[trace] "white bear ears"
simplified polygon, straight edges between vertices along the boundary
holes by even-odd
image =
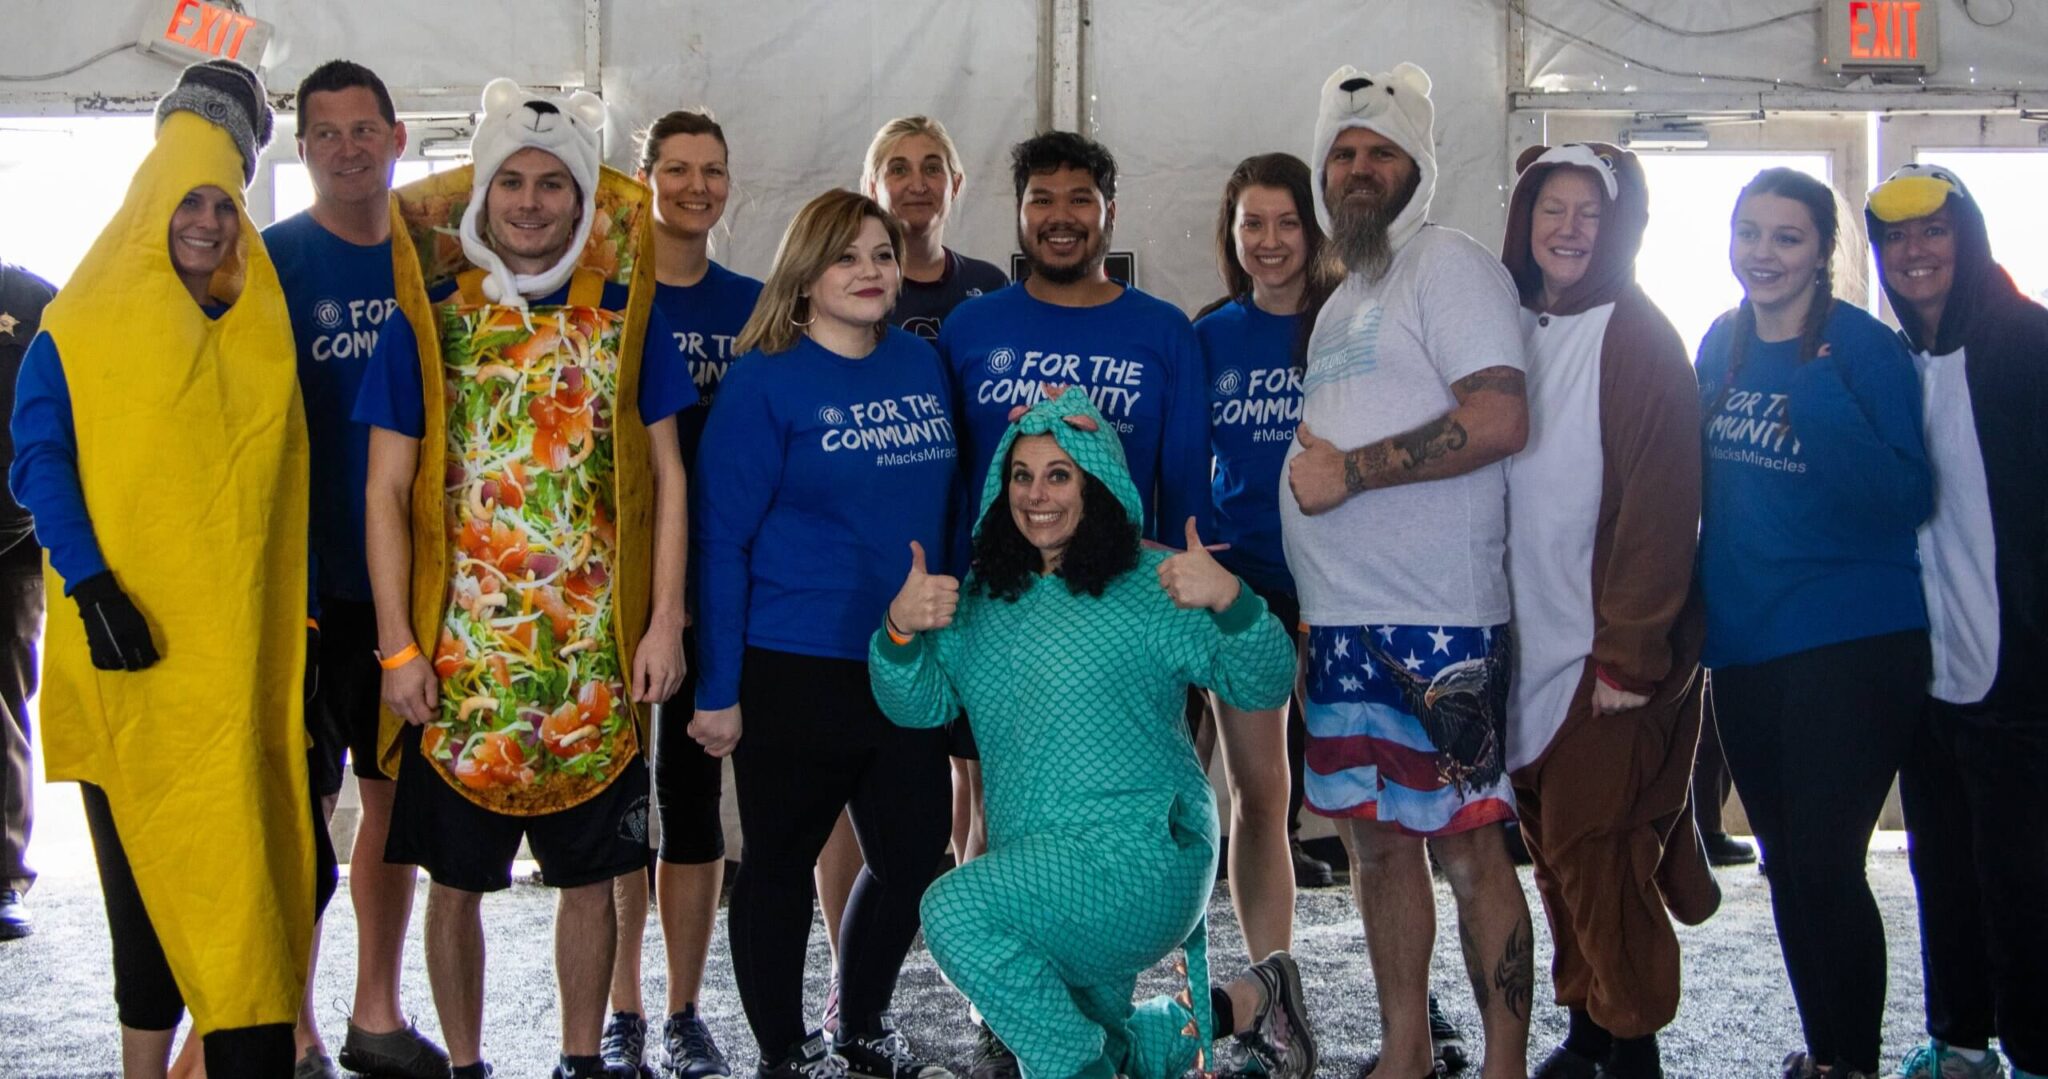
[[[607,118],[607,107],[601,98],[588,91],[578,90],[569,97],[566,103],[566,111],[570,112],[583,123],[585,127],[594,132],[603,129]]]
[[[1359,69],[1347,63],[1334,71],[1326,80],[1322,90],[1322,98],[1326,100],[1334,97],[1340,84],[1363,74]]]
[[[482,98],[482,109],[487,114],[500,113],[523,102],[529,95],[521,88],[517,82],[509,78],[500,77],[492,80],[485,86]]]
[[[1424,69],[1416,64],[1404,61],[1396,66],[1389,75],[1389,81],[1408,88],[1421,95],[1426,96],[1431,92],[1432,81]]]

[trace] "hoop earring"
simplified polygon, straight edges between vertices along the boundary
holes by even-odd
[[[810,317],[802,321],[798,321],[794,313],[794,304],[789,320],[791,324],[799,328],[806,328],[815,322],[815,312],[810,313]],[[808,297],[800,295],[796,298],[798,303],[808,307]]]

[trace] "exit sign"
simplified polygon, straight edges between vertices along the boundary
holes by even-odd
[[[1824,8],[1825,28],[1823,68],[1848,73],[1893,71],[1924,74],[1932,72],[1939,66],[1937,0],[1828,0]]]
[[[141,50],[181,64],[212,59],[235,59],[251,69],[260,68],[265,48],[273,35],[273,26],[221,4],[202,0],[166,0],[152,5],[144,18],[139,44]]]

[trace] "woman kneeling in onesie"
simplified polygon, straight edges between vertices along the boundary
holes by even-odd
[[[899,726],[936,728],[965,708],[974,716],[984,766],[988,852],[937,880],[921,903],[926,940],[941,969],[974,1003],[1029,1075],[1173,1079],[1194,1065],[1213,1031],[1227,1031],[1277,1079],[1311,1076],[1317,1059],[1293,959],[1277,951],[1227,986],[1207,989],[1205,912],[1216,870],[1218,825],[1212,793],[1188,739],[1181,711],[1189,685],[1213,689],[1238,708],[1276,708],[1290,693],[1294,664],[1290,638],[1256,595],[1210,557],[1189,523],[1186,553],[1140,550],[1140,501],[1118,441],[1084,393],[1063,393],[1015,413],[988,474],[967,585],[925,572],[921,553],[871,643],[870,674],[877,704]],[[1184,948],[1193,996],[1132,1004],[1136,978],[1178,946]]]

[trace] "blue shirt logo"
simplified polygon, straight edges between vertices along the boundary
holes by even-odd
[[[993,373],[998,375],[1007,373],[1014,365],[1017,359],[1014,351],[1006,347],[997,349],[990,353],[987,362],[988,369]]]
[[[1224,371],[1217,379],[1214,385],[1217,395],[1225,397],[1235,396],[1243,386],[1243,373],[1237,369],[1233,368]]]

